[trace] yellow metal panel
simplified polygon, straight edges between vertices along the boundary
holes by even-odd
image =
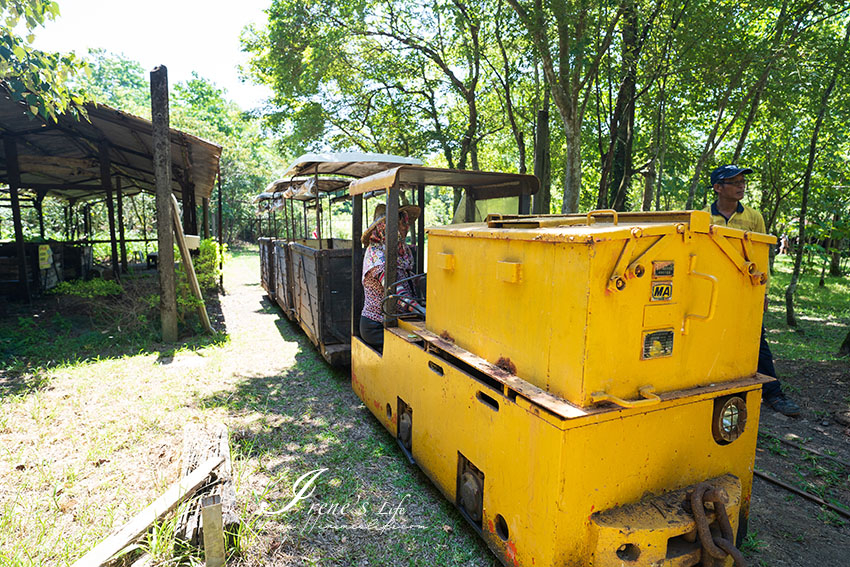
[[[427,330],[451,338],[459,346],[492,363],[508,360],[521,378],[583,407],[592,403],[591,394],[599,391],[624,400],[639,399],[638,388],[650,384],[660,393],[737,379],[755,372],[765,287],[747,266],[753,265],[756,272],[767,266],[767,238],[735,230],[709,231],[705,215],[691,214],[691,222],[652,223],[653,215],[628,215],[646,221],[615,225],[594,220],[593,225],[499,228],[476,225],[430,230],[429,265],[445,265],[444,255],[454,257],[455,271],[433,270],[429,273]]]
[[[641,501],[647,493],[658,495],[730,473],[741,480],[741,510],[747,515],[759,412],[760,387],[755,385],[743,390],[749,414],[748,425],[739,439],[727,445],[717,445],[710,433],[714,402],[710,395],[664,402],[646,410],[629,410],[566,420],[558,427],[530,411],[531,406],[520,397],[513,399],[500,387],[494,388],[402,337],[386,331],[383,358],[356,338],[352,341],[352,384],[365,405],[395,435],[395,408],[400,397],[413,409],[412,454],[419,465],[450,501],[455,501],[459,454],[464,456],[484,474],[482,532],[489,546],[506,565],[591,566],[593,554],[610,553],[629,541],[626,532],[619,541],[609,533],[601,544],[591,520],[594,513]],[[500,516],[508,530],[506,539],[497,527]],[[656,537],[652,545],[667,544]],[[737,525],[738,515],[732,515],[733,527]],[[638,516],[633,527],[640,528]]]
[[[518,262],[512,262],[502,261],[497,263],[497,276],[499,280],[508,283],[519,283],[522,278],[522,263]]]

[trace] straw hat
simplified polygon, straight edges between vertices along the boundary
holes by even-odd
[[[380,223],[385,220],[386,212],[386,206],[383,202],[376,206],[373,217],[373,220],[369,227],[364,231],[361,237],[361,241],[363,245],[368,245],[370,241],[370,236]],[[404,205],[399,208],[399,213],[406,212],[411,223],[419,217],[421,210],[418,206],[412,205]]]

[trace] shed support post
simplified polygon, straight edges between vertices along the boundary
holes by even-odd
[[[23,233],[19,198],[18,194],[20,187],[20,174],[16,139],[10,136],[3,136],[4,150],[7,166],[8,182],[12,209],[20,289],[21,294],[28,302],[31,298],[25,253],[25,245]]]
[[[156,184],[156,202],[158,245],[158,259],[157,264],[160,283],[160,308],[163,342],[175,342],[177,338],[177,317],[171,205],[171,150],[170,146],[167,68],[159,65],[150,72],[152,117],[153,161]]]
[[[182,189],[183,229],[186,234],[198,235],[198,228],[196,210],[196,203],[194,191],[195,187],[194,183],[187,179],[181,178],[180,184]]]
[[[126,274],[128,270],[128,261],[124,227],[123,202],[123,193],[120,178],[116,178],[117,211],[118,227],[120,245],[120,253],[121,271]]]
[[[222,175],[219,167],[217,172],[218,198],[217,224],[219,248],[219,269],[220,273],[219,284],[222,293],[224,292],[223,283],[223,269],[224,247],[223,249],[224,237],[222,203]]]
[[[45,238],[44,220],[43,211],[43,200],[45,195],[39,192],[36,196],[34,200],[34,207],[36,208],[39,224],[39,234],[41,239],[44,240]]]
[[[202,223],[203,239],[210,239],[210,209],[210,204],[209,198],[204,197],[202,200]]]
[[[110,171],[111,167],[109,152],[109,146],[105,143],[101,143],[99,150],[100,171],[102,188],[105,190],[109,224],[111,251],[111,260],[113,276],[118,281],[120,272],[118,257],[117,240],[115,230],[115,218],[114,205],[112,195],[112,187]]]

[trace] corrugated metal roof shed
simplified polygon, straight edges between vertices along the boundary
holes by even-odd
[[[13,136],[17,141],[22,189],[75,202],[104,196],[100,174],[100,147],[108,144],[112,176],[121,179],[122,192],[126,195],[142,192],[155,193],[152,140],[152,125],[150,121],[103,105],[86,104],[88,119],[62,115],[56,123],[33,117],[21,103],[13,100],[0,82],[0,137]],[[171,128],[172,191],[178,199],[182,199],[184,184],[193,185],[196,203],[211,196],[219,164],[221,146]],[[0,144],[0,184],[8,184],[8,165],[2,144]]]

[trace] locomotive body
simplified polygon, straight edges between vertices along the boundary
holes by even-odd
[[[706,212],[618,214],[601,210],[582,216],[492,215],[487,222],[428,229],[427,313],[424,320],[386,313],[383,352],[378,352],[352,332],[352,385],[357,394],[403,449],[477,530],[504,564],[546,566],[626,565],[681,566],[712,565],[720,546],[719,564],[732,565],[748,517],[763,377],[755,372],[770,236],[711,226]],[[376,183],[365,179],[349,188],[355,197],[355,242],[358,191],[376,190]],[[398,197],[398,181],[386,185],[389,202]]]

